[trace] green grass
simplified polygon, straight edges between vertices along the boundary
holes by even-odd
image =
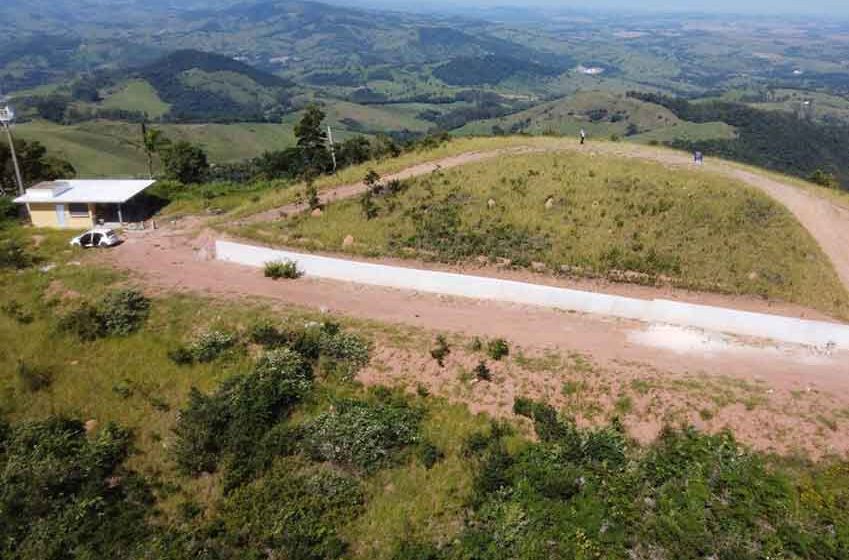
[[[146,156],[141,146],[139,125],[121,122],[101,120],[66,126],[42,121],[34,121],[19,125],[14,132],[17,136],[26,140],[37,140],[46,146],[51,154],[67,160],[74,166],[79,177],[126,177],[145,176],[147,172]],[[173,124],[157,125],[170,140],[185,140],[203,147],[208,153],[210,161],[217,163],[235,162],[260,155],[265,151],[287,148],[295,144],[292,126],[287,124],[247,123],[232,124]]]
[[[342,201],[328,205],[322,217],[299,216],[284,222],[257,224],[239,230],[241,235],[269,242],[322,250],[342,250],[342,239],[351,234],[357,243],[346,250],[357,254],[405,256],[443,260],[471,259],[480,255],[509,258],[518,263],[543,262],[554,272],[566,265],[590,274],[607,274],[614,270],[630,270],[656,277],[665,276],[677,285],[698,289],[762,296],[801,304],[843,317],[847,311],[846,295],[827,258],[789,212],[762,193],[739,182],[695,171],[671,170],[658,164],[608,156],[561,153],[504,157],[412,180],[403,194],[377,199],[378,216],[371,220],[365,219],[359,199]],[[437,214],[453,209],[459,213],[460,225],[445,236],[456,235],[447,248],[434,239],[422,244],[422,219],[417,224],[409,209],[430,207]],[[544,206],[551,197],[552,209]]]
[[[125,82],[120,88],[106,96],[100,105],[104,108],[132,111],[140,111],[146,113],[150,119],[156,119],[166,114],[170,109],[170,105],[161,100],[156,90],[145,80],[138,79]]]

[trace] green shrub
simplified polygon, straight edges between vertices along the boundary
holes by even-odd
[[[384,403],[373,404],[359,401],[342,401],[304,426],[304,446],[310,456],[317,460],[327,461],[369,472],[391,464],[403,448],[418,441],[421,414],[405,405]]]
[[[29,392],[36,392],[49,387],[53,379],[53,374],[49,369],[31,365],[20,359],[17,365],[16,372],[18,379],[24,388]]]
[[[364,494],[357,480],[325,466],[305,467],[291,460],[280,462],[262,479],[236,490],[223,504],[220,515],[222,526],[235,542],[238,557],[267,558],[270,551],[274,550],[274,557],[308,560],[324,560],[342,557],[348,548],[340,530],[361,512],[364,502]]]
[[[506,340],[499,338],[488,342],[487,347],[487,354],[492,360],[499,361],[503,358],[509,355],[509,346]]]
[[[821,186],[829,188],[838,189],[840,186],[840,182],[833,173],[822,171],[824,170],[818,169],[809,176],[809,181]]]
[[[450,347],[445,336],[441,334],[436,337],[435,346],[430,353],[433,359],[435,359],[440,367],[444,367],[444,360],[451,353]]]
[[[102,319],[105,331],[108,335],[119,336],[125,336],[137,330],[148,317],[150,309],[150,300],[137,290],[127,289],[110,293],[104,297],[98,306],[98,311]]]
[[[281,278],[288,279],[295,279],[300,278],[303,274],[299,269],[296,262],[287,260],[283,261],[272,261],[265,263],[264,273],[265,277],[271,278],[276,280]]]
[[[312,389],[312,368],[300,355],[286,348],[269,352],[260,358],[251,373],[228,378],[213,394],[206,395],[194,388],[190,392],[188,404],[181,412],[175,430],[177,440],[174,450],[175,459],[180,469],[187,474],[215,471],[224,455],[250,460],[256,450],[256,443],[261,440],[271,426],[288,415],[292,407],[306,396]]]
[[[371,352],[371,345],[361,337],[353,333],[339,332],[335,332],[332,334],[323,328],[319,341],[321,355],[337,360],[345,361],[355,369],[361,368],[369,363]]]
[[[19,423],[5,428],[0,424],[0,557],[24,560],[58,560],[68,558],[128,558],[148,538],[151,531],[146,520],[152,513],[150,494],[137,475],[121,467],[130,449],[130,433],[110,423],[88,437],[80,421],[52,417],[41,421]]]
[[[108,336],[126,336],[137,330],[146,319],[149,313],[150,301],[138,291],[132,290],[121,290],[107,294],[96,306],[86,302],[59,319],[58,330],[76,335],[81,341],[91,341]]]
[[[228,332],[217,330],[211,330],[200,334],[192,341],[188,347],[189,352],[194,360],[200,363],[207,363],[215,360],[231,349],[235,347],[238,342],[237,337],[233,334]]]

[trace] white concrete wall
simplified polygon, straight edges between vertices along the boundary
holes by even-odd
[[[738,335],[823,347],[830,345],[843,349],[849,348],[849,325],[807,320],[657,299],[645,300],[499,279],[374,264],[298,253],[223,241],[216,241],[216,259],[261,268],[268,261],[291,260],[308,276],[432,293],[527,304],[649,322],[670,324]]]

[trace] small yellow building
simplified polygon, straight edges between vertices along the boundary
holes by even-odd
[[[13,200],[17,203],[26,205],[32,224],[38,227],[81,229],[90,228],[98,224],[124,224],[126,205],[132,206],[133,199],[156,182],[151,180],[61,180],[40,183],[27,189],[25,194]],[[136,209],[131,207],[132,214],[136,214]]]

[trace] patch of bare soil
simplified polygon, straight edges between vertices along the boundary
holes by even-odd
[[[468,337],[452,337],[452,350],[441,368],[429,354],[429,350],[421,345],[398,345],[388,338],[380,340],[377,353],[370,366],[357,376],[362,383],[399,386],[410,392],[423,392],[468,405],[471,411],[485,413],[497,417],[513,417],[512,408],[515,397],[528,397],[548,402],[583,426],[606,425],[614,415],[622,419],[632,437],[644,443],[656,438],[664,426],[692,425],[710,433],[729,428],[739,440],[759,450],[786,455],[799,454],[814,458],[849,452],[849,440],[842,435],[849,426],[849,400],[844,393],[834,393],[801,376],[794,380],[777,380],[767,376],[729,377],[685,370],[671,371],[660,370],[647,363],[593,357],[559,348],[513,348],[510,357],[498,362],[488,360],[483,353],[471,351]],[[490,381],[476,379],[473,370],[482,359],[493,374]]]

